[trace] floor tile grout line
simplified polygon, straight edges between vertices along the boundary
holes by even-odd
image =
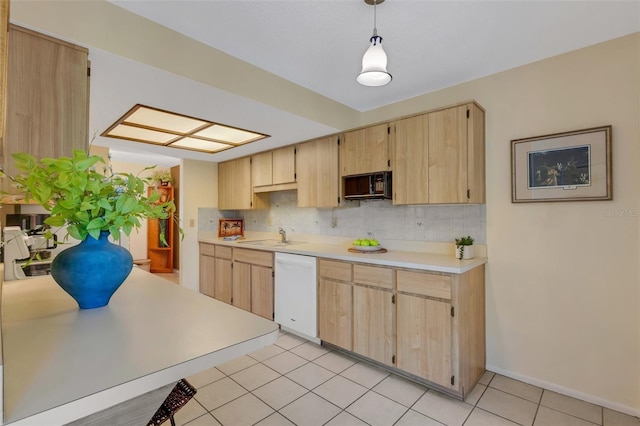
[[[511,423],[522,426],[526,426],[527,425],[522,425],[519,423],[513,420],[508,418],[501,415],[499,415],[481,407],[474,407],[474,409],[470,412],[469,417],[473,412],[473,411],[477,409],[484,412],[488,413],[497,417],[499,417],[508,421]],[[465,418],[465,423],[462,424],[464,425],[468,420],[468,416],[466,420]],[[534,423],[532,420],[532,424]]]
[[[576,416],[554,408],[543,405],[538,406],[543,407],[550,410],[566,415],[571,417],[585,422],[595,426],[603,426],[583,418],[579,417]]]

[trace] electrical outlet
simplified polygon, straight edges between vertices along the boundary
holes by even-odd
[[[190,219],[189,222],[189,227],[193,228],[194,226],[195,228],[195,219]]]
[[[268,217],[267,220],[267,226],[273,226],[273,221],[272,217]]]

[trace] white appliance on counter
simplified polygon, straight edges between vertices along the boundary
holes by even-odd
[[[317,266],[316,257],[283,253],[275,253],[275,294],[274,298],[275,312],[275,322],[279,323],[284,331],[288,331],[320,344],[317,334]]]
[[[50,257],[50,251],[43,249],[47,248],[45,239],[40,235],[30,235],[18,226],[9,226],[4,228],[3,232],[4,250],[4,281],[26,279],[35,276],[49,274],[51,262],[51,257],[44,258],[46,253]],[[42,260],[33,259],[28,265],[25,265],[37,250],[42,254]],[[26,273],[24,267],[29,268]]]

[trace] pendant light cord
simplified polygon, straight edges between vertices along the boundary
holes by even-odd
[[[374,24],[373,35],[371,39],[374,43],[374,46],[377,42],[377,37],[378,39],[377,30],[377,16],[376,12],[377,8],[377,0],[374,0]]]

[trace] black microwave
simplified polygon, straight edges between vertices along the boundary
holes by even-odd
[[[388,171],[346,176],[342,179],[344,184],[343,190],[344,198],[353,200],[358,199],[392,199],[392,172]]]

